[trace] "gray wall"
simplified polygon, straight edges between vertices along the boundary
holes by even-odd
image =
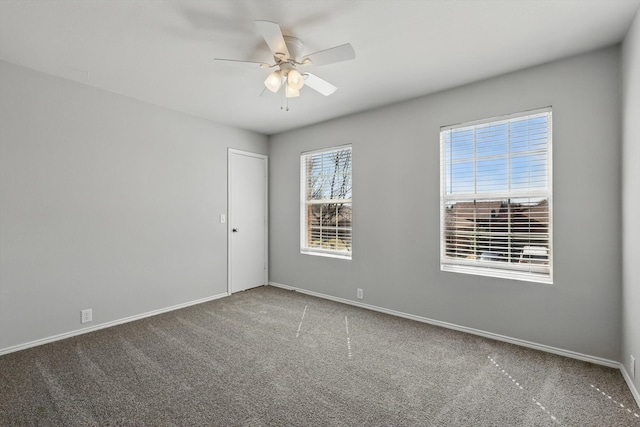
[[[92,326],[224,293],[227,289],[227,250],[226,225],[219,224],[218,215],[227,211],[227,146],[267,154],[268,137],[219,125],[162,108],[6,63],[0,63],[0,350],[80,329],[80,309],[93,308],[94,322],[83,326]]]
[[[632,27],[623,44],[622,72],[623,80],[623,171],[622,186],[623,248],[623,291],[622,346],[621,361],[630,374],[630,354],[636,358],[636,372],[634,384],[636,391],[640,390],[640,247],[638,243],[640,239],[640,75],[640,13],[637,13]]]
[[[272,137],[270,146],[270,280],[354,301],[356,287],[365,289],[365,303],[607,359],[623,360],[640,353],[638,249],[625,240],[624,300],[621,295],[620,146],[619,50],[610,48]],[[268,153],[266,136],[226,127],[0,61],[0,350],[79,329],[79,310],[94,308],[92,326],[226,292],[226,227],[218,223],[218,214],[226,212],[226,148],[230,147]],[[555,284],[546,285],[439,272],[439,126],[540,107],[554,106],[554,164]],[[350,261],[299,255],[299,155],[301,151],[352,142],[354,149],[354,259]],[[638,224],[630,219],[638,209],[639,124],[628,117],[639,117],[639,18],[624,46],[624,152],[625,236],[638,236]]]
[[[613,47],[367,112],[272,136],[270,151],[270,281],[332,296],[355,300],[356,288],[364,288],[364,303],[605,359],[619,361],[621,340],[620,141],[619,48]],[[440,272],[439,264],[439,126],[548,106],[553,105],[554,285],[549,285]],[[354,225],[352,262],[299,254],[299,152],[347,143],[353,144]]]

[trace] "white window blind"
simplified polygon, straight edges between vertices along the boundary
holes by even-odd
[[[301,252],[308,254],[331,256],[351,259],[352,249],[352,151],[351,146],[342,146],[318,151],[303,153],[301,157]]]
[[[552,279],[551,152],[552,130],[551,107],[539,110],[441,128],[441,270],[551,283]]]

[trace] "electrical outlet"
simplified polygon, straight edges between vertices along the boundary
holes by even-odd
[[[87,323],[92,321],[92,309],[86,309],[81,311],[81,323]]]
[[[635,379],[635,359],[633,355],[631,355],[630,358],[630,373],[629,373],[632,379]]]
[[[363,299],[363,289],[359,288],[357,288],[357,298],[359,299]]]

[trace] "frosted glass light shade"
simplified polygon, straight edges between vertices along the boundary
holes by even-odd
[[[270,74],[267,78],[264,83],[267,89],[268,89],[272,92],[277,92],[282,85],[282,74],[280,70],[277,70]]]
[[[302,88],[304,84],[303,75],[302,77],[301,73],[294,69],[292,69],[288,72],[287,79],[287,85],[292,87],[298,90]]]
[[[299,91],[300,90],[288,84],[285,87],[285,94],[287,98],[297,97],[300,95]]]

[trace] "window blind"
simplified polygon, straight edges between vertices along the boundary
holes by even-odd
[[[552,251],[551,190],[551,108],[516,114],[500,118],[441,128],[441,266],[443,270],[547,282],[551,281]]]
[[[324,150],[305,153],[301,154],[301,252],[306,253],[351,258],[352,246],[352,150],[350,146],[343,146]]]

